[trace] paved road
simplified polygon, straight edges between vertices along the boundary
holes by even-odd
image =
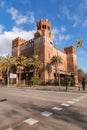
[[[81,92],[77,91],[69,92],[55,91],[51,91],[33,90],[29,88],[6,88],[2,87],[4,88],[0,88],[0,130],[87,130],[87,93],[82,91]]]

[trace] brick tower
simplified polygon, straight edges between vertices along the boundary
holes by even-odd
[[[37,23],[37,31],[34,36],[34,54],[39,56],[43,64],[43,71],[42,78],[44,81],[48,80],[48,76],[46,68],[47,63],[50,62],[50,59],[53,55],[53,38],[50,27],[50,23],[47,19],[45,20],[41,20],[38,22]]]
[[[37,21],[37,32],[35,34],[35,38],[39,37],[40,36],[44,36],[49,37],[52,41],[53,39],[50,27],[50,21],[49,23],[48,19],[44,20],[40,20],[38,23]]]
[[[75,81],[78,82],[77,77],[77,66],[76,55],[76,51],[75,47],[71,46],[70,47],[64,48],[64,50],[67,55],[67,71],[71,73],[72,74],[70,75],[75,77]]]
[[[20,54],[20,48],[21,44],[25,43],[27,41],[21,38],[18,37],[12,41],[12,55],[16,57],[18,57]]]

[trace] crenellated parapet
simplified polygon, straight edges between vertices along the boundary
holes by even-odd
[[[71,47],[64,48],[64,50],[67,56],[67,67],[69,72],[76,72],[77,68],[76,55],[76,48],[73,46],[69,46]]]
[[[49,21],[47,20],[49,19],[44,20],[42,19],[38,22],[37,23],[37,31],[34,36],[35,40],[36,39],[41,36],[45,36],[51,39],[52,41],[53,39],[53,37],[51,31],[51,26]]]

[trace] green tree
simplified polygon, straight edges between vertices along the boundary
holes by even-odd
[[[5,57],[1,56],[0,57],[0,76],[3,76],[3,72],[4,70],[3,66]]]
[[[21,55],[17,57],[16,62],[17,70],[19,73],[19,82],[21,82],[21,71],[26,67],[27,59],[25,56]]]
[[[55,78],[57,81],[57,76],[59,68],[59,65],[62,64],[62,58],[60,56],[56,56],[56,55],[52,57],[50,61],[50,62],[55,68],[55,72],[56,76],[55,74]]]
[[[38,70],[42,67],[42,65],[41,61],[37,55],[33,55],[31,59],[29,59],[29,64],[31,67],[32,69],[33,67],[34,75],[34,76],[38,76],[37,75]]]
[[[11,65],[10,72],[15,73],[16,73],[17,69],[17,67],[15,63]]]
[[[9,86],[9,76],[11,69],[11,67],[14,63],[15,65],[15,58],[13,56],[9,55],[6,55],[8,56],[1,58],[3,59],[2,62],[2,71],[6,72],[7,76],[7,83]]]
[[[83,70],[82,69],[78,69],[78,81],[81,82],[83,77],[85,77],[85,74]]]
[[[50,63],[47,63],[46,67],[48,74],[48,80],[50,80],[50,75],[52,71],[52,67]]]
[[[0,72],[1,74],[3,70],[3,66],[5,58],[5,57],[0,56]]]

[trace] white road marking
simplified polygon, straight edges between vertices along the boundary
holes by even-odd
[[[79,97],[76,99],[83,99],[83,97]]]
[[[62,103],[61,105],[63,106],[67,106],[66,107],[71,105],[69,104]]]
[[[42,112],[41,111],[41,115],[48,117],[53,114],[53,113],[46,111]]]
[[[86,98],[87,96],[85,95],[83,96],[82,97],[82,98]]]
[[[9,129],[4,129],[7,130],[14,130],[11,128],[7,128]]]
[[[87,95],[83,95],[83,96],[78,97],[78,99],[83,99],[87,97]]]
[[[39,122],[39,121],[32,118],[30,118],[25,120],[22,122],[28,123],[30,125],[34,125],[35,123]]]
[[[68,103],[72,104],[76,103],[73,101],[67,101]]]
[[[79,99],[71,99],[74,101],[79,101]]]
[[[51,109],[55,110],[59,110],[59,111],[63,109],[64,108],[58,107],[54,107]]]

